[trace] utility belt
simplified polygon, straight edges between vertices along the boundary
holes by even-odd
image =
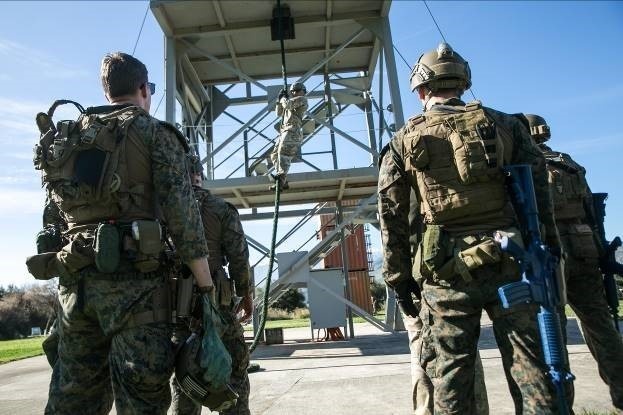
[[[523,247],[523,243],[520,233],[516,228],[473,234],[465,236],[452,235],[439,225],[428,225],[419,246],[414,264],[414,275],[420,277],[415,279],[431,279],[435,281],[449,281],[454,279],[457,275],[467,282],[473,281],[472,271],[486,265],[501,263],[506,254],[502,252],[500,247],[493,237],[495,232],[508,237]]]
[[[69,279],[79,277],[84,271],[84,275],[107,274],[113,279],[115,274],[125,275],[142,274],[148,274],[157,271],[163,262],[163,246],[162,237],[163,231],[159,222],[154,220],[137,220],[130,222],[118,222],[112,221],[102,222],[96,225],[86,225],[75,228],[68,237],[70,241],[57,252],[49,252],[29,257],[26,263],[30,272],[35,278],[46,280],[57,276],[64,277]],[[108,275],[99,275],[101,279],[106,279]]]

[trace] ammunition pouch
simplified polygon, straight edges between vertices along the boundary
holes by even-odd
[[[133,261],[134,267],[140,272],[152,272],[158,269],[160,265],[160,255],[162,251],[162,229],[159,221],[142,220],[132,221],[132,238],[136,243],[137,248],[136,255]]]
[[[233,299],[233,295],[234,291],[233,282],[227,275],[225,271],[222,266],[220,266],[213,269],[211,267],[212,277],[215,286],[216,304],[221,307],[231,307]]]
[[[460,237],[452,237],[440,225],[428,225],[424,235],[420,253],[416,254],[416,265],[420,260],[422,265],[419,270],[423,278],[430,278],[434,281],[446,281],[451,282],[458,274],[464,281],[469,282],[473,279],[470,271],[486,265],[502,263],[503,254],[498,244],[491,235],[472,235]],[[497,231],[508,236],[523,246],[521,237],[516,229],[511,228],[507,231]]]

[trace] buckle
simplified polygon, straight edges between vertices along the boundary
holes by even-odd
[[[81,137],[81,142],[82,144],[91,145],[93,144],[97,135],[102,127],[103,126],[97,126],[94,124],[92,124]]]

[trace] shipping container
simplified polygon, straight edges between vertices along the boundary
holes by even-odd
[[[351,297],[351,301],[367,312],[373,314],[370,286],[370,275],[368,271],[351,271],[349,274],[349,280]]]
[[[362,225],[355,225],[351,234],[346,237],[346,252],[348,260],[348,267],[350,271],[361,271],[368,270],[368,254],[366,245],[364,229]],[[326,256],[323,263],[325,268],[343,268],[341,248],[341,244]],[[321,219],[321,227],[318,238],[322,239],[328,233],[334,229],[334,225],[331,221],[332,215],[320,215]]]

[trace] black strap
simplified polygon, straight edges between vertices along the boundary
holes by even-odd
[[[84,107],[80,104],[72,100],[64,99],[60,99],[62,100],[57,100],[52,104],[47,113],[50,118],[51,119],[57,107],[67,104],[72,104],[78,109],[81,114],[85,114],[85,110]]]

